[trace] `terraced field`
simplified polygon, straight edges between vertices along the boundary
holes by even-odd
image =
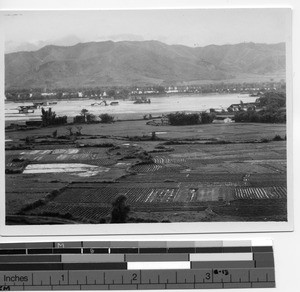
[[[85,150],[79,149],[56,149],[54,150],[41,150],[25,151],[20,153],[17,157],[22,160],[27,160],[33,163],[56,163],[63,162],[70,163],[74,162],[79,163],[91,162],[92,161],[94,165],[99,165],[104,166],[116,164],[116,160],[108,156],[104,153],[91,152]],[[8,154],[7,156],[7,160],[14,158]]]
[[[89,220],[97,222],[100,222],[100,220],[110,215],[111,207],[101,206],[93,206],[89,203],[84,204],[72,203],[58,204],[54,202],[51,202],[46,205],[41,207],[36,208],[32,214],[42,216],[46,216],[50,214],[59,214],[65,216],[69,214],[75,219],[79,219],[81,221]]]
[[[244,187],[240,188],[236,188],[235,190],[234,197],[236,199],[286,199],[287,197],[287,191],[286,187],[266,187],[262,188],[256,187]]]
[[[221,186],[212,185],[208,186],[197,183],[188,183],[178,186],[175,185],[167,187],[145,187],[140,183],[136,183],[132,188],[126,184],[120,183],[116,188],[110,184],[92,184],[88,187],[83,188],[80,184],[68,187],[59,195],[55,199],[44,206],[37,208],[27,213],[31,215],[43,215],[54,211],[62,215],[70,214],[75,218],[80,218],[91,221],[108,220],[112,207],[112,202],[120,195],[125,195],[127,198],[127,204],[130,205],[132,212],[148,212],[155,213],[175,211],[202,211],[211,206],[224,206],[226,202],[238,200],[263,200],[286,199],[287,195],[287,191],[285,187],[266,187],[262,188],[248,187]]]
[[[153,159],[156,164],[173,164],[182,163],[186,162],[186,158],[180,157],[178,158],[170,156],[162,155],[160,156],[155,156]]]
[[[166,169],[161,169],[163,170],[157,172],[144,174],[139,174],[132,176],[125,177],[120,179],[120,182],[125,182],[129,183],[134,182],[188,182],[213,183],[218,183],[231,184],[233,185],[238,184],[242,184],[243,180],[243,174],[218,173],[200,173],[180,172],[180,169],[172,171],[171,175]]]
[[[6,201],[5,199],[6,206],[6,212],[10,215],[15,214],[19,212],[28,204],[33,203],[38,200],[43,199],[50,193],[56,190],[59,190],[65,187],[67,183],[56,181],[48,182],[50,181],[41,181],[34,177],[22,177],[18,174],[18,179],[16,182],[15,177],[17,175],[10,175],[6,174]]]
[[[162,168],[163,168],[163,166],[158,164],[143,164],[141,165],[136,165],[131,168],[134,171],[138,173],[143,173],[154,172]]]
[[[167,219],[169,213],[171,219],[178,213],[176,220],[189,222],[201,220],[206,221],[232,221],[257,220],[286,221],[287,183],[286,141],[280,141],[265,143],[244,143],[241,136],[233,131],[230,137],[235,137],[234,143],[226,144],[205,144],[203,139],[198,143],[187,141],[182,144],[166,145],[168,149],[164,148],[164,141],[151,141],[147,146],[149,153],[144,150],[147,141],[137,141],[115,140],[118,144],[113,147],[91,147],[77,148],[73,145],[50,146],[44,145],[31,150],[6,150],[6,209],[7,215],[37,217],[54,216],[71,219],[83,223],[109,222],[113,201],[120,195],[125,195],[131,210],[130,217],[136,220],[152,219],[158,221]],[[25,170],[32,168],[42,169],[51,167],[51,165],[69,168],[67,173],[30,173]],[[84,171],[84,175],[75,175],[71,169],[81,164],[96,167],[105,171],[92,172]],[[44,200],[42,204],[34,204],[40,199]],[[239,130],[244,131],[246,126],[242,125]],[[258,135],[253,131],[252,136]],[[48,197],[56,191],[55,195]]]

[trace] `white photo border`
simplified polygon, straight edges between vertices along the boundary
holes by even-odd
[[[293,112],[293,84],[292,51],[292,11],[290,7],[286,6],[281,8],[290,9],[290,21],[289,40],[286,45],[286,71],[287,97],[287,161],[288,165],[287,170],[288,200],[287,204],[288,212],[288,218],[287,222],[208,222],[170,223],[106,224],[51,225],[41,225],[11,226],[5,224],[5,177],[4,162],[0,170],[1,193],[0,198],[0,232],[1,236],[34,236],[55,235],[59,236],[72,235],[136,235],[159,234],[186,234],[215,233],[250,232],[264,232],[293,231],[293,219],[294,215],[293,194]],[[0,18],[0,91],[4,98],[4,36],[3,25],[1,25],[2,17]],[[2,129],[1,136],[0,150],[2,161],[5,162],[4,111],[4,100],[1,99],[0,114],[0,121]],[[176,9],[197,9],[208,8],[206,7],[197,6],[193,8],[189,7],[176,7]],[[255,7],[246,7],[255,9],[260,8],[279,8],[275,6],[261,7],[259,6]],[[171,6],[158,8],[159,4],[155,9],[175,9]],[[240,7],[226,7],[227,9],[236,8],[247,8],[242,6]],[[74,10],[67,6],[66,11]],[[221,9],[225,8],[220,6],[213,8]],[[6,11],[0,11],[1,16]],[[82,10],[89,10],[90,7],[88,7]],[[115,9],[124,9],[123,6]],[[129,7],[130,10],[134,10],[134,7]],[[16,10],[18,13],[23,10]],[[104,9],[110,10],[106,6]],[[102,9],[100,7],[94,9]]]

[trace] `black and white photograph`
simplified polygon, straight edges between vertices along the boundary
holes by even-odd
[[[291,10],[282,8],[228,9],[188,9],[15,11],[1,12],[4,35],[4,84],[5,142],[5,184],[3,192],[5,199],[5,226],[44,225],[89,225],[105,226],[125,224],[129,227],[138,224],[170,227],[176,224],[178,232],[184,232],[179,223],[196,223],[208,226],[220,223],[235,224],[272,223],[280,225],[289,221],[288,207],[292,194],[288,182],[289,157],[288,151],[291,91],[289,66],[291,39]]]

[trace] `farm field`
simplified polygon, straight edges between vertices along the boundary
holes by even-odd
[[[145,121],[127,122],[122,121],[111,125],[82,125],[82,135],[66,138],[66,129],[62,127],[6,132],[6,139],[10,140],[6,145],[6,224],[39,224],[44,221],[49,224],[76,223],[110,223],[113,201],[120,195],[127,196],[126,204],[130,206],[128,222],[198,222],[221,221],[287,221],[287,176],[286,141],[273,141],[275,133],[285,138],[285,124],[242,124],[189,126],[183,127],[166,126],[158,127],[145,125]],[[153,141],[149,133],[159,130],[165,134],[158,134],[157,139]],[[62,137],[52,138],[51,134],[56,128]]]
[[[209,139],[222,139],[230,141],[251,141],[264,138],[271,139],[277,134],[283,137],[286,135],[286,124],[270,124],[248,123],[212,124],[189,126],[184,126],[184,130],[181,126],[172,126],[168,125],[160,126],[156,126],[146,125],[146,120],[128,121],[124,120],[111,124],[83,124],[82,127],[80,140],[89,140],[95,142],[99,141],[114,142],[116,139],[125,140],[131,137],[140,137],[150,135],[154,131],[158,132],[158,138],[167,139],[178,139],[182,140],[187,139],[198,139],[202,140]],[[54,127],[35,129],[28,131],[14,131],[6,130],[5,138],[13,140],[13,143],[29,136],[45,137],[51,135],[57,128],[58,136],[67,135],[68,131],[66,126],[60,126],[54,128]],[[76,130],[76,126],[74,125],[72,130]]]

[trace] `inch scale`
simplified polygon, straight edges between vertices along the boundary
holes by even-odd
[[[170,289],[196,289],[257,288],[275,287],[274,255],[271,240],[262,242],[248,241],[155,241],[151,242],[147,241],[132,242],[118,241],[105,242],[101,241],[79,242],[51,242],[17,243],[0,244],[0,290],[4,291],[35,290],[123,290]]]

